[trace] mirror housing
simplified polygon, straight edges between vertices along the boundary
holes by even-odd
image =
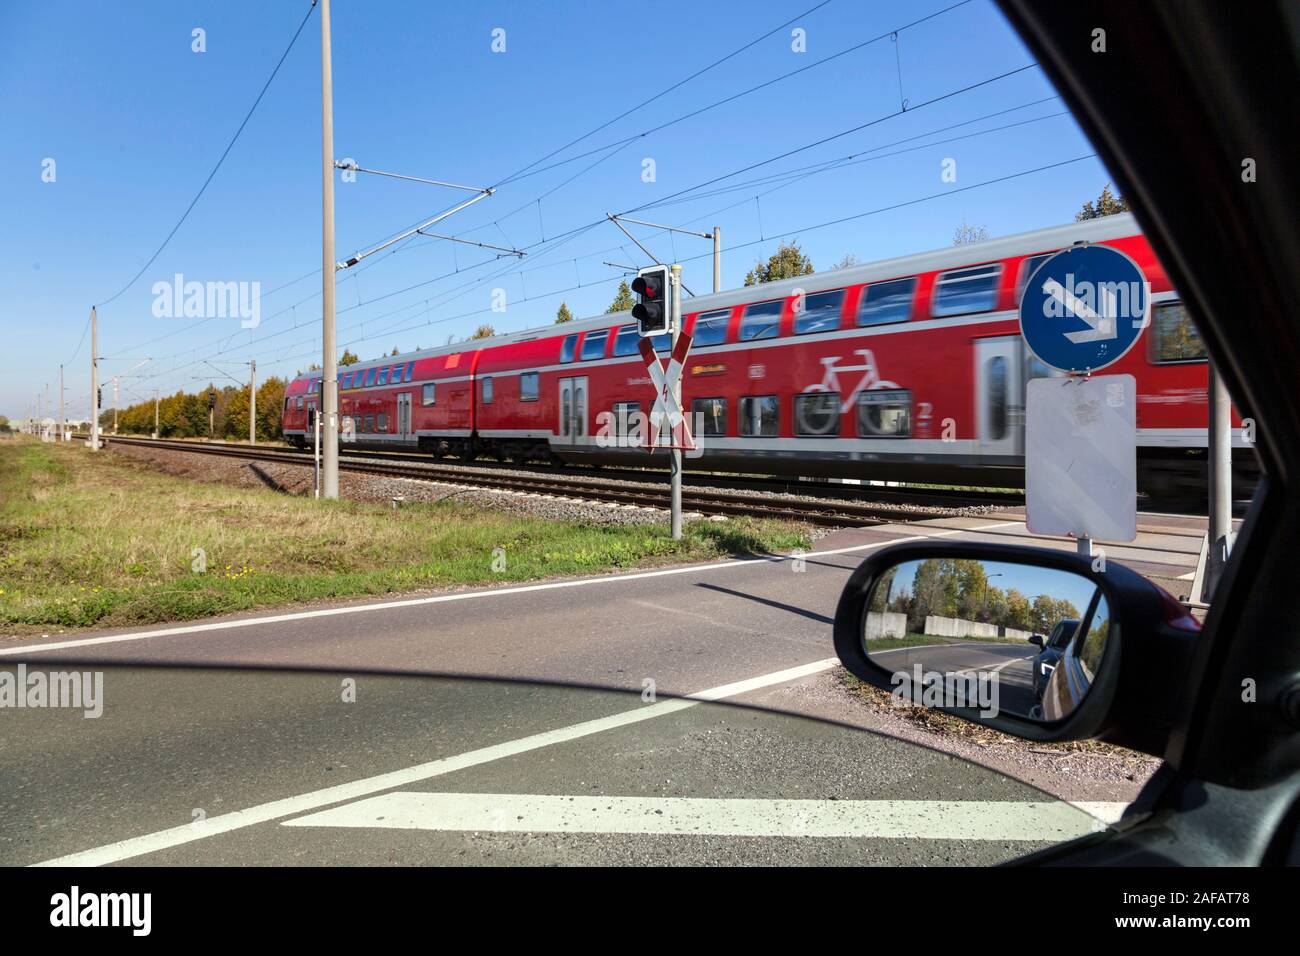
[[[1010,562],[1070,572],[1088,579],[1099,588],[1109,604],[1111,624],[1105,652],[1089,693],[1068,717],[1048,724],[1006,713],[983,717],[976,707],[945,707],[939,709],[1019,738],[1046,742],[1094,738],[1159,756],[1165,749],[1201,627],[1171,595],[1132,570],[1107,559],[1095,570],[1095,559],[1064,551],[1015,545],[929,540],[887,546],[871,554],[851,576],[841,595],[834,620],[834,647],[845,668],[868,685],[892,692],[891,672],[869,659],[862,641],[862,623],[873,589],[884,574],[903,562],[942,558]],[[1042,647],[1044,639],[1036,633],[1029,641]]]
[[[1028,638],[1028,642],[1035,645],[1041,649],[1045,646],[1044,636],[1040,634],[1034,633]]]

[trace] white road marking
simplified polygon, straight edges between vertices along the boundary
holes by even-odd
[[[1130,804],[1125,802],[1083,801],[1071,801],[1072,805],[1108,825],[1112,825],[1118,822]]]
[[[282,826],[409,829],[446,831],[685,835],[765,837],[899,839],[1062,842],[1105,829],[1100,819],[1064,801],[1021,802],[1007,801],[749,799],[728,799],[478,793],[394,792],[284,822]]]
[[[931,535],[917,535],[880,542],[808,553],[744,559],[733,559],[701,565],[692,565],[619,575],[613,575],[502,588],[460,592],[435,596],[296,612],[274,615],[169,627],[145,631],[35,644],[26,644],[0,649],[0,656],[23,656],[39,652],[135,641],[154,638],[216,631],[342,615],[377,611],[604,584],[615,584],[658,577],[749,566],[767,566],[801,557],[805,559],[869,550],[895,544],[1008,526],[1018,522],[1003,522],[976,528],[951,529]]]
[[[697,692],[686,698],[668,699],[604,717],[355,781],[207,818],[201,823],[190,823],[45,861],[35,866],[103,866],[285,817],[368,796],[545,747],[575,740],[685,710],[706,701],[715,701],[822,672],[838,664],[838,658],[830,658]]]

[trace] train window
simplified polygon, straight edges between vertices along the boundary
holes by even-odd
[[[375,385],[382,386],[387,384],[390,370],[389,368],[383,368],[379,370],[377,379]]]
[[[576,352],[577,334],[566,336],[562,344],[560,358],[560,362],[564,363],[573,362]]]
[[[1207,357],[1206,348],[1184,305],[1176,300],[1153,304],[1153,320],[1154,362],[1161,363],[1204,361]]]
[[[665,333],[659,335],[650,337],[652,346],[657,353],[662,354],[667,354],[672,352],[672,338],[670,334]]]
[[[379,413],[377,417],[377,428],[380,433],[386,433],[388,430],[388,422],[386,413]]]
[[[436,403],[436,383],[428,383],[423,386],[422,393],[422,406],[434,406]]]
[[[933,298],[932,316],[947,316],[988,311],[992,310],[996,305],[998,281],[1002,268],[1002,263],[991,263],[971,268],[952,270],[941,274],[936,282]]]
[[[296,409],[301,410],[304,406],[304,400],[302,396],[298,396],[296,399]]]
[[[779,322],[784,305],[784,300],[774,300],[750,305],[745,308],[740,327],[740,341],[748,341],[778,336]]]
[[[616,334],[613,352],[614,357],[623,357],[633,355],[639,351],[638,340],[639,336],[637,326],[621,327]]]
[[[490,404],[493,400],[493,381],[491,377],[486,377],[481,380],[481,400],[483,404]]]
[[[777,396],[746,396],[741,398],[740,412],[741,414],[740,431],[742,435],[754,437],[776,437],[779,432],[779,400]]]
[[[873,284],[866,288],[861,298],[857,319],[858,327],[905,321],[910,318],[917,279],[912,277]]]
[[[857,434],[861,437],[875,438],[886,437],[906,437],[910,436],[911,396],[910,390],[902,389],[876,390],[863,390],[858,393],[857,408]]]
[[[619,402],[612,405],[614,435],[621,439],[631,439],[632,443],[639,443],[641,439],[640,430],[640,413],[641,407],[639,402]]]
[[[363,418],[364,424],[364,432],[369,433],[373,433],[375,430],[375,420],[373,415],[368,415]]]
[[[526,372],[520,374],[520,401],[529,402],[534,402],[538,400],[539,396],[539,376],[537,372]]]
[[[816,437],[835,436],[839,433],[840,411],[840,395],[836,392],[817,392],[796,395],[794,400],[795,418],[795,435],[803,437]]]
[[[350,380],[351,376],[351,372],[345,372],[340,376],[339,383],[340,389],[345,389],[349,387]]]
[[[804,334],[836,330],[839,326],[845,290],[837,290],[812,294],[805,296],[801,306],[795,317],[795,334]]]
[[[701,347],[719,344],[725,342],[730,314],[730,310],[720,310],[711,312],[699,314],[696,319],[693,334],[693,347]]]
[[[1007,413],[1008,397],[1007,364],[1004,356],[994,356],[989,360],[987,368],[988,394],[988,440],[1000,440],[1006,437],[1007,430]]]
[[[726,398],[713,397],[696,399],[692,401],[693,426],[697,428],[698,434],[706,436],[724,436],[727,432],[727,403]]]
[[[1016,300],[1017,306],[1021,302],[1024,291],[1034,273],[1047,259],[1051,258],[1054,253],[1047,253],[1026,258],[1022,262],[1017,287]]]
[[[406,366],[404,371],[403,380],[405,382],[410,382],[413,377],[414,362],[410,362]]]
[[[608,330],[600,330],[587,332],[583,341],[580,358],[585,361],[604,358]]]
[[[378,369],[373,368],[366,370],[363,387],[368,387],[372,385],[374,381],[377,370]]]
[[[292,401],[292,398],[286,396],[284,403],[284,409],[286,412],[290,410]]]

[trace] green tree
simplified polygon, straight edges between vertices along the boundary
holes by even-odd
[[[917,566],[912,583],[912,593],[913,597],[908,626],[909,631],[923,633],[926,617],[932,615],[947,616],[947,599],[943,575],[943,562],[935,559],[923,561]]]
[[[775,253],[765,263],[758,261],[745,277],[744,285],[748,286],[811,274],[815,272],[811,259],[803,253],[796,239],[780,245]]]
[[[972,226],[963,219],[962,224],[954,231],[953,246],[967,245],[987,240],[989,236],[987,226]]]
[[[849,253],[845,253],[843,257],[831,267],[834,270],[849,268],[860,264],[860,260],[855,254]]]
[[[497,334],[493,326],[489,324],[481,324],[471,336],[471,340],[485,339],[493,337]]]
[[[0,433],[7,434],[11,432],[12,430],[9,419],[5,416],[0,416]]]
[[[629,284],[626,280],[621,280],[616,295],[611,305],[604,311],[607,314],[629,311],[635,304]]]
[[[557,312],[555,320],[555,324],[562,324],[572,321],[573,316],[566,303],[562,302]]]
[[[399,353],[400,355],[398,347],[394,346],[389,356],[397,356]]]
[[[344,352],[338,361],[338,366],[344,366],[358,363],[360,361],[359,356],[347,349]]]
[[[1113,195],[1109,182],[1104,187],[1095,203],[1090,201],[1084,203],[1080,211],[1075,217],[1076,221],[1084,221],[1098,218],[1130,210],[1130,206],[1126,199]]]

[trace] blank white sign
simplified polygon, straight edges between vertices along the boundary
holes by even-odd
[[[1026,496],[1028,529],[1035,534],[1071,535],[1111,541],[1133,541],[1136,536],[1136,456],[1135,379],[1130,375],[1111,375],[1086,378],[1039,378],[1028,382],[1026,402]]]

